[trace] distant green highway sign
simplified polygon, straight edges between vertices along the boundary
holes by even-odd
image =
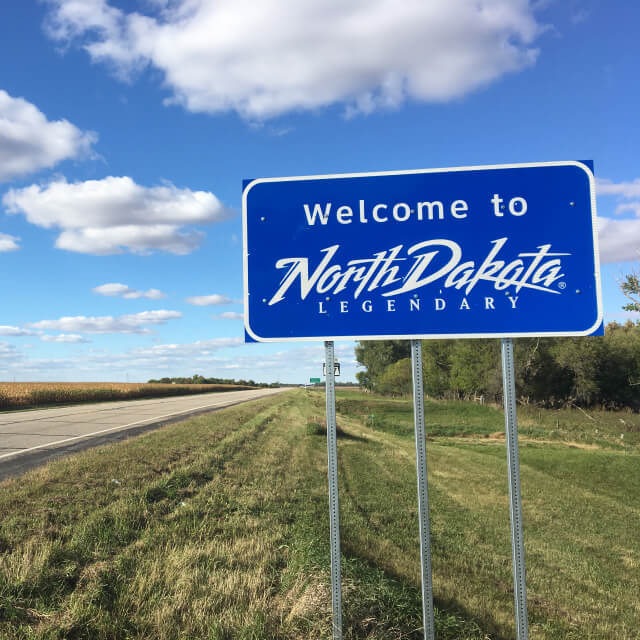
[[[320,383],[321,381],[321,379],[319,378],[310,378],[310,383]]]

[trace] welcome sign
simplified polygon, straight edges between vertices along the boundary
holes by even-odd
[[[596,229],[594,176],[589,166],[581,162],[544,163],[372,173],[256,179],[245,183],[243,202],[245,326],[249,339],[260,341],[323,340],[348,339],[574,336],[603,333]]]

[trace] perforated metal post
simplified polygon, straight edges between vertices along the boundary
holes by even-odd
[[[336,417],[335,402],[335,388],[334,367],[330,365],[326,367],[326,406],[329,490],[330,524],[331,572],[333,623],[333,640],[342,640],[342,608],[341,585],[339,509],[337,467]],[[334,341],[325,341],[325,362],[334,364]]]
[[[434,615],[432,581],[429,514],[425,425],[421,340],[411,340],[411,346],[413,381],[414,419],[415,435],[419,517],[423,615],[424,640],[434,640]]]
[[[515,386],[515,375],[513,349],[513,344],[510,338],[501,339],[502,355],[503,387],[509,487],[513,574],[514,578],[514,593],[516,620],[517,640],[528,640],[528,623],[525,572],[525,564],[520,483],[519,456],[517,426]]]

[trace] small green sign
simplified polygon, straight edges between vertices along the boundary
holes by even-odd
[[[321,379],[319,378],[310,378],[310,383],[320,383],[321,381]]]

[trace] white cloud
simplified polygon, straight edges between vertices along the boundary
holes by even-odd
[[[154,251],[164,251],[180,255],[185,255],[194,251],[200,246],[203,234],[199,232],[180,232],[178,227],[173,225],[128,225],[102,229],[97,228],[63,231],[54,243],[57,248],[82,253],[97,255],[108,255],[127,251],[146,256]]]
[[[218,319],[225,319],[240,320],[244,318],[243,314],[238,312],[228,311],[219,314],[215,316],[214,317]]]
[[[0,252],[6,252],[16,250],[20,248],[18,244],[19,238],[6,234],[0,232]]]
[[[290,380],[293,371],[298,376],[303,375],[302,382],[306,376],[321,376],[325,354],[323,346],[310,344],[274,352],[270,352],[264,349],[265,345],[251,345],[253,353],[236,358],[226,363],[226,368],[239,368],[242,372],[241,377],[253,377],[260,380],[265,373],[267,378],[285,380]],[[335,344],[335,356],[341,364],[341,375],[350,379],[354,379],[357,363],[354,356],[354,346],[352,342]]]
[[[596,183],[598,195],[603,196],[613,195],[617,196],[618,203],[614,211],[614,213],[619,215],[629,211],[640,217],[640,179],[636,179],[630,182],[615,183],[608,179],[598,179]]]
[[[635,198],[640,198],[640,179],[636,179],[630,182],[615,183],[608,179],[597,179],[596,182],[597,191],[598,195],[617,195],[628,199]]]
[[[208,306],[232,304],[238,303],[239,301],[220,294],[210,294],[212,295],[195,296],[184,299],[190,304],[198,306]]]
[[[139,334],[151,332],[146,325],[156,325],[165,324],[168,320],[182,317],[181,312],[166,310],[155,310],[119,316],[88,317],[84,316],[65,317],[55,320],[44,320],[26,325],[35,329],[54,330],[69,332],[99,334],[112,333]]]
[[[57,228],[63,230],[56,242],[56,247],[78,252],[102,255],[120,253],[126,250],[144,254],[156,250],[168,251],[177,254],[186,254],[198,248],[203,234],[194,230],[182,231],[182,225],[210,223],[228,218],[230,213],[213,193],[179,188],[169,183],[154,187],[144,187],[137,184],[129,177],[110,177],[71,184],[60,178],[44,186],[35,184],[21,189],[10,189],[3,197],[2,201],[9,214],[23,213],[30,223],[46,228]]]
[[[12,326],[4,325],[0,327],[0,335],[5,336],[11,336],[15,337],[24,336],[32,336],[37,335],[34,331]]]
[[[75,334],[60,334],[56,336],[48,335],[42,335],[40,339],[45,342],[64,343],[88,343],[89,341],[81,335]]]
[[[640,259],[640,218],[628,219],[615,219],[599,217],[598,221],[600,258],[602,263],[613,263]]]
[[[615,209],[614,213],[619,214],[626,212],[624,211],[629,211],[633,212],[636,216],[640,217],[640,200],[632,202],[620,203]]]
[[[13,97],[0,88],[0,183],[38,170],[52,167],[63,160],[89,154],[93,143],[98,139],[94,132],[83,132],[72,124],[65,120],[51,121],[34,105],[22,98]]]
[[[321,376],[324,350],[321,344],[311,344],[273,352],[274,345],[257,344],[245,345],[241,336],[209,339],[183,344],[165,344],[134,348],[122,353],[113,353],[106,350],[87,349],[84,353],[72,355],[64,359],[26,359],[12,346],[0,342],[0,362],[3,358],[7,374],[21,380],[35,379],[48,380],[105,380],[124,379],[127,374],[139,380],[169,376],[192,375],[197,372],[208,377],[231,377],[266,381],[283,380],[289,382],[305,382],[311,377]],[[341,362],[342,380],[354,380],[356,368],[352,342],[337,342],[334,349]]]
[[[160,358],[164,359],[168,358],[173,359],[192,358],[198,356],[209,356],[213,352],[224,348],[240,346],[244,343],[243,338],[239,337],[224,337],[197,341],[192,343],[180,344],[168,344],[156,345],[146,348],[136,348],[131,350],[130,354],[138,358]]]
[[[141,298],[154,299],[166,298],[166,294],[157,289],[150,289],[146,291],[139,291],[131,288],[127,285],[116,283],[107,283],[91,289],[92,291],[100,295],[107,296],[120,296],[126,299],[137,299]]]
[[[123,79],[148,66],[160,70],[173,96],[166,102],[181,104],[190,111],[211,113],[234,110],[251,119],[263,119],[294,110],[307,110],[343,102],[351,113],[396,106],[408,99],[440,102],[460,97],[503,76],[534,64],[539,51],[531,45],[543,30],[527,0],[428,0],[375,0],[348,2],[329,0],[215,0],[178,0],[152,3],[149,14],[122,11],[103,0],[50,0],[51,10],[46,24],[49,36],[58,41],[80,40],[93,62],[106,62]]]
[[[5,342],[0,342],[0,361],[8,362],[13,361],[20,360],[22,357],[21,353],[12,345]]]

